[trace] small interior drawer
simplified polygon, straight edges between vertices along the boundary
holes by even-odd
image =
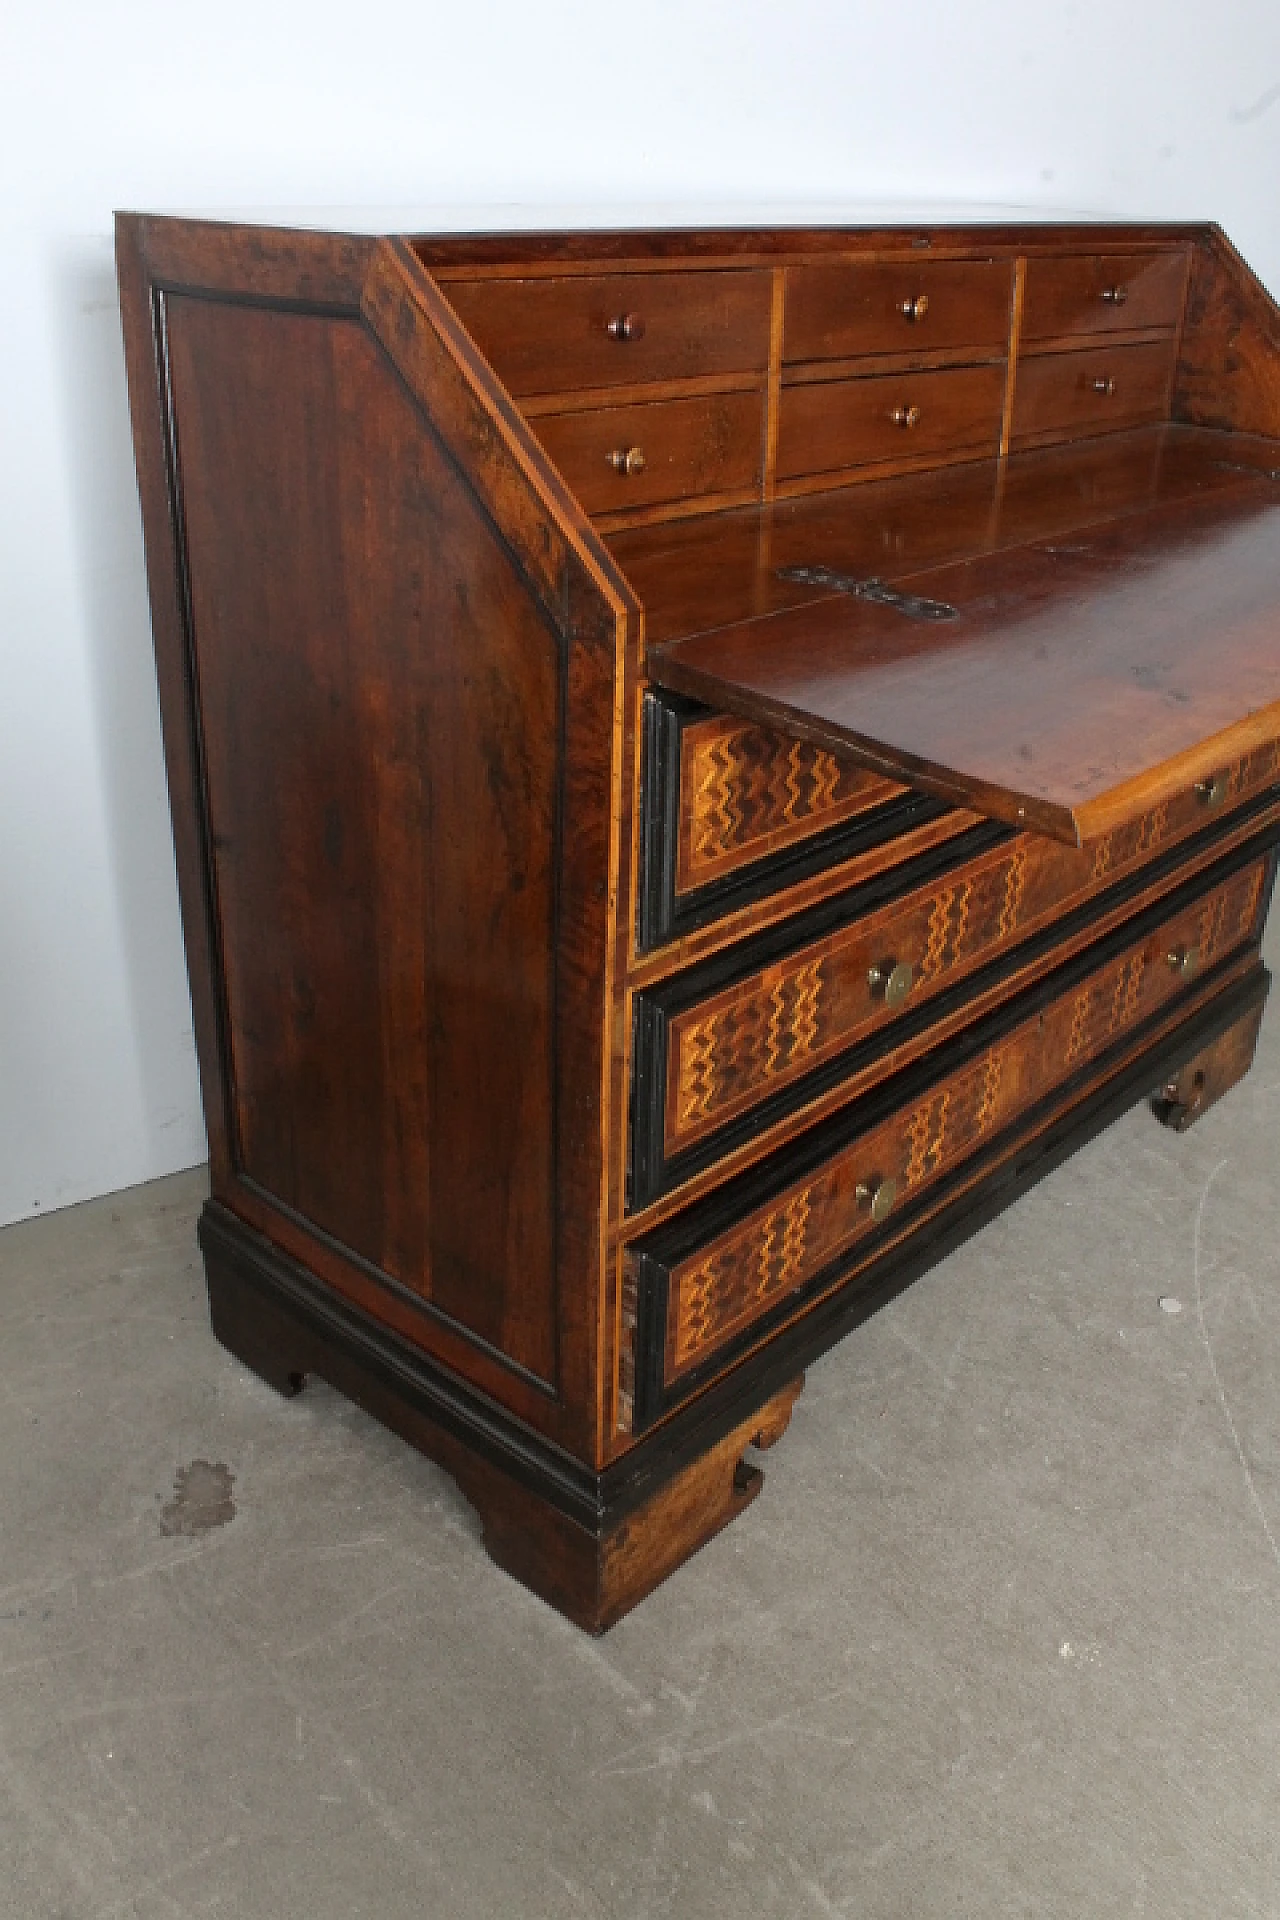
[[[1140,1042],[1143,1028],[1176,1002],[1191,1002],[1214,967],[1256,940],[1273,858],[1255,853],[1148,911],[946,1048],[932,1053],[815,1132],[634,1244],[630,1257],[636,1319],[636,1420],[639,1427],[695,1384],[705,1364],[783,1304],[835,1284],[891,1243],[922,1211],[964,1180],[966,1163],[1027,1124],[1034,1110],[1061,1100]]]
[[[717,394],[539,416],[533,424],[538,436],[588,513],[622,513],[634,508],[698,496],[749,490],[759,485],[763,458],[763,395],[758,391]]]
[[[1173,340],[1141,345],[1099,345],[1086,350],[1026,356],[1018,369],[1013,410],[1012,441],[1014,448],[1062,436],[1101,433],[1162,420],[1168,417],[1174,366]]]
[[[868,377],[785,387],[781,399],[777,471],[781,480],[865,465],[944,456],[961,451],[994,455],[999,448],[1006,377],[1004,364]]]
[[[766,369],[768,363],[772,290],[771,274],[757,269],[450,282],[446,290],[449,300],[509,391],[518,396]]]
[[[788,269],[783,356],[787,363],[878,355],[925,354],[947,350],[970,350],[976,355],[1001,356],[1008,350],[1012,275],[1010,262],[935,262],[906,260],[884,264],[807,265]]]
[[[1184,251],[1114,255],[1077,255],[1034,258],[1027,263],[1021,327],[1022,343],[1076,334],[1175,328],[1181,318],[1188,268],[1188,254]]]

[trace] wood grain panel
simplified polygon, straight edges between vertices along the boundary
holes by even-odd
[[[661,274],[617,274],[557,279],[450,281],[449,301],[509,390],[516,396],[765,369],[768,365],[772,284],[768,272],[733,271]],[[609,324],[629,319],[631,336]]]
[[[964,451],[995,453],[999,445],[1005,383],[1004,365],[872,377],[783,388],[778,443],[778,476],[783,479],[838,470],[877,462],[942,456]]]
[[[1176,327],[1180,320],[1188,272],[1188,251],[1184,249],[1154,253],[1068,255],[1028,260],[1021,332],[1023,342],[1063,335]]]
[[[1019,447],[1052,437],[1064,438],[1111,432],[1168,419],[1175,362],[1173,339],[1157,344],[1096,347],[1086,351],[1023,357],[1019,367],[1012,421],[1012,443]]]
[[[554,1164],[546,1116],[552,1105],[555,752],[561,704],[557,650],[513,565],[358,324],[173,298],[169,328],[216,887],[241,1169],[274,1199],[546,1380],[555,1376]],[[458,554],[469,555],[465,594],[458,591]],[[413,567],[385,564],[388,553],[413,553]]]
[[[1005,547],[1058,538],[1086,525],[1142,511],[1163,502],[1227,491],[1250,477],[1243,467],[1280,466],[1280,447],[1271,461],[1265,448],[1186,427],[1162,425],[1015,454],[1005,462],[985,460],[845,487],[780,504],[742,508],[693,521],[614,533],[606,543],[644,604],[650,644],[813,601],[815,589],[781,577],[779,568],[820,563],[857,577],[876,575],[891,580]]]
[[[1175,418],[1216,429],[1255,434],[1273,441],[1267,464],[1280,469],[1280,425],[1280,307],[1221,231],[1215,228],[1194,249],[1173,407]]]
[[[1170,797],[1221,765],[1280,736],[1280,495],[1270,481],[1249,481],[1223,496],[1177,503],[1076,534],[1068,544],[1047,543],[909,577],[912,591],[957,608],[957,619],[937,623],[908,620],[891,608],[843,596],[650,650],[650,677],[673,690],[851,756],[864,766],[988,815],[1080,845]]]
[[[534,429],[586,511],[601,514],[759,485],[763,458],[763,395],[758,392],[711,395],[537,417]],[[639,450],[645,464],[639,472],[620,471],[613,456],[625,456],[628,450]]]
[[[783,358],[787,362],[887,354],[927,353],[960,348],[1002,357],[1008,345],[1012,275],[1011,262],[980,261],[953,263],[908,260],[894,263],[794,267],[788,272]]]

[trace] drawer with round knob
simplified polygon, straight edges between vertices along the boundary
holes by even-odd
[[[1183,249],[1137,254],[1046,256],[1028,260],[1020,334],[1024,346],[1051,338],[1076,335],[1173,329],[1180,321],[1188,272],[1188,254]]]
[[[1012,271],[1010,261],[938,262],[906,260],[893,263],[809,265],[788,270],[783,358],[786,363],[886,355],[924,355],[961,350],[976,357],[1005,355],[1009,341]]]
[[[1013,407],[1012,446],[1017,449],[1069,436],[1106,432],[1164,420],[1168,417],[1175,360],[1173,341],[1135,345],[1096,345],[1085,350],[1025,356],[1018,369]]]
[[[449,282],[446,296],[509,391],[516,397],[765,370],[769,355],[772,277],[767,271],[747,270],[615,274]]]
[[[784,387],[780,411],[777,468],[779,481],[869,465],[944,458],[950,455],[994,456],[999,449],[1007,372],[1003,363],[971,367],[878,375]]]
[[[870,1085],[945,1036],[951,1027],[1053,965],[1060,949],[1131,913],[1136,890],[1165,890],[1189,864],[1216,858],[1225,835],[1234,842],[1256,830],[1256,816],[1276,814],[1280,751],[1274,744],[1257,750],[1081,849],[972,819],[966,830],[753,938],[637,993],[634,1018],[631,1184],[632,1208],[647,1206],[745,1146],[788,1124],[837,1089]]]
[[[759,389],[542,415],[533,422],[536,432],[586,511],[591,514],[625,514],[632,509],[706,495],[746,493],[759,486],[763,456],[763,393]]]
[[[1149,1043],[1175,1008],[1184,1011],[1220,983],[1257,940],[1274,858],[1251,848],[1129,920],[960,1036],[838,1111],[824,1124],[635,1242],[628,1257],[635,1348],[635,1418],[641,1427],[734,1356],[733,1342],[770,1331],[783,1314],[852,1277],[973,1178],[975,1164],[991,1165],[1026,1133]]]

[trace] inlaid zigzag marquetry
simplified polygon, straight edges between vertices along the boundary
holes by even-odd
[[[863,919],[672,1018],[669,1031],[667,1152],[679,1150],[892,1017],[868,986],[870,970],[889,956],[913,966],[912,1004],[998,951],[1054,911],[1062,911],[1206,821],[1205,802],[1191,791],[1155,808],[1087,849],[1078,850],[1026,833],[980,856],[940,886],[914,894],[873,918]],[[1227,777],[1232,795],[1256,789],[1280,776],[1280,749],[1268,747],[1234,764]]]
[[[1255,863],[1221,885],[1206,900],[1172,918],[1157,931],[1011,1031],[951,1078],[830,1161],[820,1173],[756,1213],[675,1268],[672,1274],[668,1373],[680,1372],[783,1294],[797,1289],[870,1229],[869,1215],[857,1198],[858,1182],[894,1178],[904,1198],[920,1191],[1042,1098],[1072,1070],[1099,1056],[1113,1041],[1184,988],[1183,976],[1167,957],[1180,948],[1198,947],[1202,969],[1250,937],[1266,883],[1266,862]]]
[[[682,735],[680,776],[682,800],[676,883],[682,893],[704,884],[780,846],[897,796],[902,788],[860,770],[825,751],[722,715],[689,724]]]
[[[808,1056],[817,1038],[824,985],[824,960],[821,956],[775,980],[769,991],[738,1002],[694,1026],[680,1050],[677,1086],[678,1129],[686,1134],[714,1113],[719,1103],[720,1064],[726,1056],[744,1063],[745,1069],[767,1083],[786,1073],[791,1064]]]

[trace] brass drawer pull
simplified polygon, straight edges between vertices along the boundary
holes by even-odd
[[[904,317],[911,323],[915,323],[924,319],[929,311],[929,298],[927,294],[922,293],[904,300],[901,304],[901,311]]]
[[[646,469],[647,461],[643,451],[638,445],[623,449],[615,449],[607,455],[608,464],[621,476],[632,477],[640,474]]]
[[[1171,970],[1184,979],[1193,979],[1199,970],[1201,962],[1201,955],[1198,947],[1180,945],[1170,949],[1166,955],[1166,961]]]
[[[1101,298],[1103,302],[1119,307],[1124,305],[1128,298],[1128,289],[1122,284],[1102,289]]]
[[[859,1208],[870,1213],[871,1220],[877,1224],[883,1222],[891,1212],[897,1197],[897,1182],[892,1177],[884,1178],[872,1175],[856,1185],[855,1196]]]
[[[1211,810],[1217,808],[1227,796],[1229,784],[1226,774],[1217,774],[1196,784],[1194,790],[1197,797],[1204,806]]]
[[[1096,393],[1109,397],[1114,396],[1116,389],[1116,384],[1114,378],[1107,376],[1102,376],[1094,379],[1092,383],[1093,389]]]
[[[900,427],[908,429],[914,428],[918,424],[921,417],[921,409],[915,405],[901,405],[893,409],[890,417],[894,424]]]
[[[606,329],[611,337],[621,342],[641,340],[644,336],[647,327],[641,314],[632,312],[611,318],[606,324]]]
[[[910,964],[897,962],[891,958],[872,966],[868,974],[868,985],[874,997],[883,999],[889,1008],[899,1008],[908,998],[913,986],[913,969]]]

